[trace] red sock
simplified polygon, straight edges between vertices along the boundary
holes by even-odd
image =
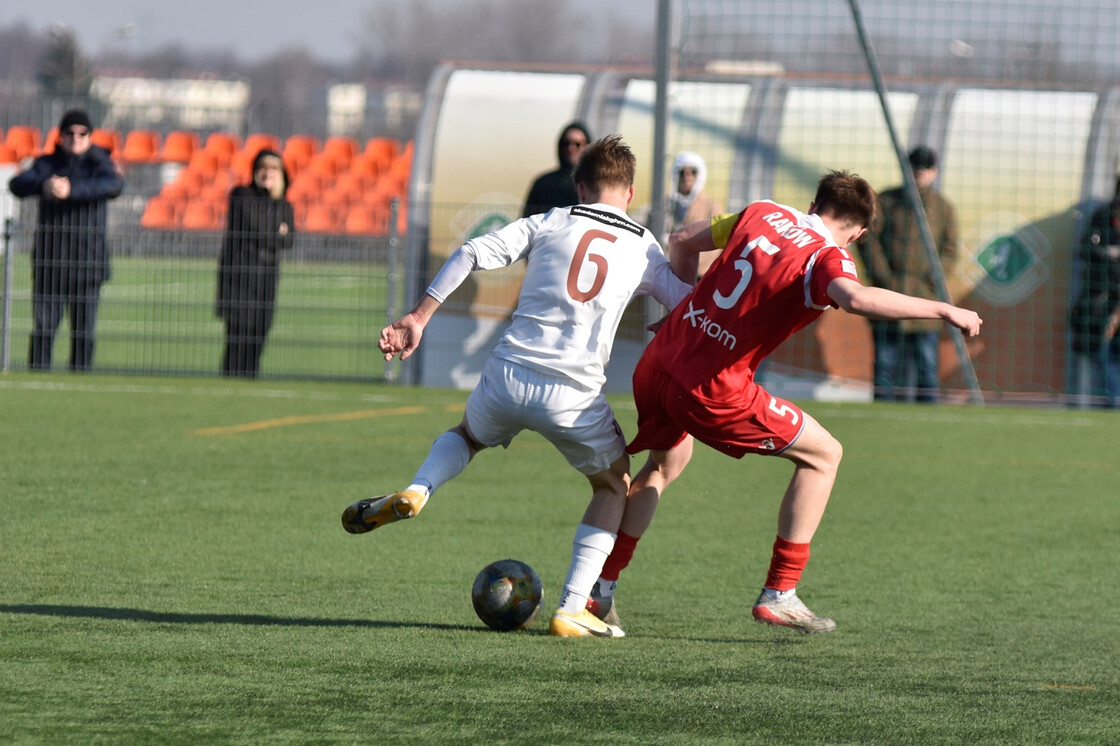
[[[787,591],[795,588],[810,557],[810,543],[793,543],[778,536],[774,544],[770,567],[765,586],[780,591]]]
[[[621,571],[627,567],[631,560],[640,537],[635,537],[619,531],[612,551],[604,564],[601,577],[606,580],[617,581]]]

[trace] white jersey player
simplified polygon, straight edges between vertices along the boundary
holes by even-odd
[[[365,533],[379,526],[416,515],[434,491],[461,472],[479,449],[508,444],[523,429],[535,430],[545,437],[590,481],[594,494],[574,538],[572,563],[560,605],[550,623],[550,633],[562,636],[622,636],[622,630],[599,620],[585,609],[590,590],[613,546],[629,484],[629,460],[625,452],[625,440],[602,391],[615,333],[626,307],[637,295],[650,295],[671,309],[692,287],[678,278],[694,276],[692,268],[669,261],[651,233],[630,219],[624,211],[633,196],[635,157],[618,136],[597,141],[584,150],[573,174],[581,204],[522,219],[499,230],[467,242],[452,254],[414,310],[382,329],[379,345],[387,360],[398,354],[403,361],[415,350],[432,315],[472,271],[501,268],[524,258],[527,268],[512,322],[484,367],[479,384],[469,396],[462,422],[437,438],[410,486],[403,491],[357,501],[343,512],[343,525],[350,533]]]

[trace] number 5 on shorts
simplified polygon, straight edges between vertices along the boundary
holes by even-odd
[[[796,409],[786,404],[779,405],[776,397],[771,397],[769,405],[769,409],[781,417],[789,416],[793,425],[798,425],[799,417]]]

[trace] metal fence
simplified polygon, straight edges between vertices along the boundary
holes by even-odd
[[[891,0],[660,1],[667,21],[656,69],[498,69],[481,65],[444,66],[433,74],[415,132],[416,160],[408,185],[407,236],[358,237],[341,232],[303,233],[283,263],[277,321],[266,351],[263,376],[363,378],[385,374],[374,343],[383,320],[416,297],[449,251],[482,227],[516,217],[530,178],[553,166],[556,130],[572,117],[586,120],[596,134],[620,132],[640,157],[635,212],[660,206],[673,187],[671,162],[680,151],[698,152],[707,162],[707,191],[733,211],[756,199],[771,199],[806,210],[819,175],[832,167],[856,171],[881,190],[904,183],[904,153],[917,144],[931,145],[940,155],[939,187],[957,207],[962,251],[945,278],[953,300],[981,311],[984,333],[963,350],[987,401],[1101,402],[1100,357],[1074,353],[1068,316],[1085,283],[1084,251],[1090,214],[1111,198],[1120,158],[1120,14],[1102,0],[1037,0],[900,4]],[[222,327],[211,312],[219,241],[215,232],[143,229],[139,221],[148,194],[133,178],[110,218],[115,278],[105,286],[96,368],[108,371],[186,374],[217,372]],[[468,283],[403,370],[405,381],[468,386],[517,294],[518,272]],[[873,344],[866,320],[830,313],[778,350],[769,372],[785,381],[806,383],[794,395],[870,395]],[[33,220],[27,205],[17,215],[9,252],[11,367],[25,366],[23,344],[29,325],[27,249]],[[941,344],[941,381],[950,394],[964,400],[971,385],[960,349],[946,333]],[[620,369],[641,352],[643,317],[629,317],[614,351]],[[400,244],[400,272],[392,256]],[[618,371],[618,389],[629,380]]]
[[[128,194],[111,207],[108,233],[112,277],[102,286],[93,369],[106,373],[165,375],[217,375],[224,344],[223,322],[214,314],[221,231],[163,230],[141,228],[138,220],[144,199],[130,199]],[[400,241],[395,220],[387,237],[297,233],[292,249],[281,252],[275,319],[265,347],[260,373],[263,378],[364,380],[392,378],[392,369],[383,362],[375,344],[385,319],[397,314]],[[34,239],[36,206],[33,198],[22,205],[5,230],[3,259],[4,283],[2,333],[4,370],[28,369],[32,314],[31,251]],[[66,369],[69,323],[64,321],[55,339],[54,368]]]

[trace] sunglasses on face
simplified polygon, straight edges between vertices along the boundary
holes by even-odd
[[[582,148],[587,145],[587,141],[570,140],[566,140],[562,143],[564,147],[575,147]]]
[[[63,137],[81,138],[90,136],[90,131],[83,129],[69,129],[61,133]]]
[[[690,168],[686,167],[681,169],[681,175],[687,175],[694,176],[698,175],[698,170],[694,168]]]

